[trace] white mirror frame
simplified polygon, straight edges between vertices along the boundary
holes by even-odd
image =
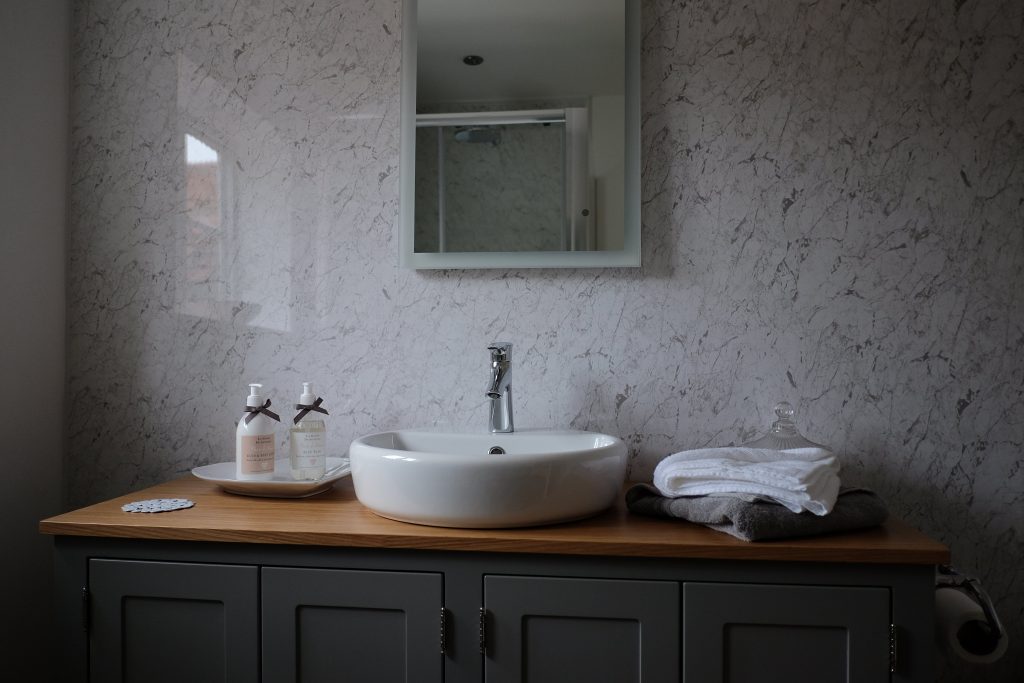
[[[400,264],[402,268],[421,269],[546,268],[640,267],[640,0],[625,0],[625,127],[624,248],[620,251],[472,252],[415,253],[415,166],[417,31],[417,0],[403,0],[402,58],[400,122]]]

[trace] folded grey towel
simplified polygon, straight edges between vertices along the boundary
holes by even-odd
[[[854,488],[841,489],[833,510],[828,515],[818,516],[808,512],[795,513],[780,505],[768,502],[748,502],[737,498],[722,496],[663,497],[653,485],[637,484],[627,490],[625,497],[628,509],[632,512],[646,515],[678,518],[705,525],[747,541],[790,538],[867,528],[882,524],[888,517],[887,507],[878,495],[868,489]]]

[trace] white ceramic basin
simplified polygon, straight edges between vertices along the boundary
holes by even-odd
[[[600,433],[564,430],[528,430],[505,434],[444,432],[429,430],[398,430],[363,436],[352,443],[349,452],[355,493],[362,504],[383,517],[426,525],[471,528],[494,528],[539,525],[574,520],[593,515],[609,507],[620,493],[626,466],[626,447],[620,439]],[[505,454],[488,454],[493,446],[503,449]]]

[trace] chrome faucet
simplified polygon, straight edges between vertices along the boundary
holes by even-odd
[[[489,429],[491,433],[509,433],[514,432],[512,404],[512,390],[510,381],[511,373],[511,363],[510,359],[512,344],[505,342],[494,342],[489,347],[491,363],[491,378],[486,394],[490,401]]]

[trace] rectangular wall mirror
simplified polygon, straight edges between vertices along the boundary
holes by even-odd
[[[420,269],[455,268],[604,267],[640,266],[640,67],[639,0],[404,0],[400,178],[401,266]]]

